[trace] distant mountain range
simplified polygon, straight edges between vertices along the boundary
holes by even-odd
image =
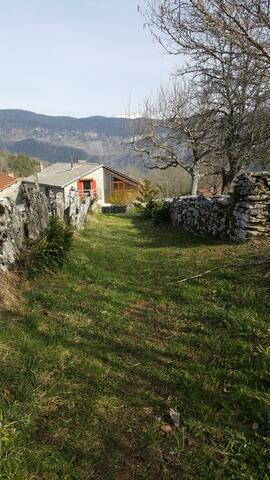
[[[118,168],[134,164],[135,158],[124,146],[124,141],[128,136],[136,119],[116,118],[111,118],[99,116],[94,116],[86,118],[77,118],[61,116],[49,116],[22,110],[2,110],[0,112],[0,149],[27,155],[51,162],[69,162],[73,159],[78,158],[105,163]]]

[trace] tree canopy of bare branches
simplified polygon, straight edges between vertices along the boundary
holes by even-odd
[[[207,96],[208,106],[206,110],[211,113],[215,112],[215,123],[211,146],[208,139],[208,153],[207,160],[219,166],[222,177],[222,190],[229,187],[235,176],[239,171],[267,153],[268,148],[269,98],[269,63],[267,59],[269,36],[269,2],[255,0],[247,2],[224,0],[147,0],[145,15],[146,21],[153,35],[169,54],[186,54],[187,64],[176,73],[181,76],[187,75],[202,93]]]
[[[147,168],[165,170],[170,167],[180,166],[190,174],[192,179],[191,193],[196,195],[197,191],[199,178],[204,174],[204,166],[209,167],[210,162],[209,157],[213,143],[213,130],[215,122],[213,112],[209,110],[206,98],[188,84],[177,82],[167,88],[161,87],[156,96],[146,100],[141,116],[141,121],[136,123],[136,130],[133,134],[130,143],[136,152],[141,155]]]
[[[211,40],[213,33],[221,38],[226,39],[233,43],[236,51],[251,55],[269,68],[270,64],[270,0],[146,0],[146,9],[145,13],[146,21],[154,35],[169,53],[175,54],[191,52],[196,48],[197,53],[206,49],[216,53]]]

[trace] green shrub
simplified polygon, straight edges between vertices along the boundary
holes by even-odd
[[[151,200],[144,204],[140,203],[136,205],[136,207],[141,215],[145,218],[150,219],[152,218],[152,212],[154,208],[155,204],[156,203],[152,200]]]
[[[137,190],[114,190],[111,194],[109,198],[109,203],[110,203],[114,205],[131,205],[134,201],[137,195]]]
[[[138,210],[143,217],[148,219],[152,219],[154,225],[157,225],[168,224],[171,222],[170,218],[169,205],[165,202],[161,200],[151,200],[144,204],[138,204],[137,207]]]
[[[169,206],[166,202],[162,201],[156,201],[155,203],[154,201],[154,206],[151,211],[151,217],[153,221],[153,224],[156,225],[168,224],[171,222],[170,217]]]
[[[71,228],[67,226],[56,216],[51,216],[47,229],[45,230],[37,241],[27,243],[21,262],[23,268],[31,274],[35,274],[44,269],[53,269],[62,266],[69,250],[71,246],[73,232]]]
[[[156,197],[158,193],[158,189],[154,187],[149,179],[145,179],[143,183],[141,183],[138,189],[138,194],[136,200],[134,204],[137,209],[144,218],[152,218],[152,208],[153,210],[155,204],[154,200]]]

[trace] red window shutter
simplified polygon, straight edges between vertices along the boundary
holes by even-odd
[[[77,183],[77,190],[81,193],[83,193],[83,182],[80,180],[78,180]]]
[[[96,190],[96,180],[92,180],[92,182],[91,186],[93,190]]]

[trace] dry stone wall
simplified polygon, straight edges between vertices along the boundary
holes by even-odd
[[[48,225],[49,217],[47,199],[44,194],[40,193],[35,190],[29,192],[23,187],[21,187],[20,196],[21,203],[17,205],[10,199],[6,198],[0,199],[0,270],[8,270],[10,266],[16,262],[23,248],[24,243],[26,239],[36,240]]]
[[[230,237],[239,241],[243,240],[243,241],[255,236],[270,235],[270,172],[261,172],[259,173],[252,173],[248,175],[244,174],[239,176],[234,189],[234,207],[230,227]]]
[[[241,174],[237,178],[232,195],[218,196],[211,198],[207,198],[202,195],[181,197],[170,203],[170,214],[173,225],[199,235],[209,235],[217,237],[228,237],[237,241],[245,241],[255,236],[270,235],[270,172],[261,172],[259,173]]]
[[[91,203],[91,196],[86,196],[82,202],[80,199],[79,193],[76,191],[70,191],[69,198],[68,222],[68,223],[78,230],[82,230],[87,214],[89,208]]]
[[[0,269],[7,270],[9,266],[15,263],[22,248],[25,236],[24,228],[24,224],[21,212],[16,208],[15,203],[6,199],[2,199],[0,202]]]
[[[101,207],[101,213],[106,214],[116,214],[125,213],[127,209],[127,206],[125,205],[105,205]]]
[[[56,215],[77,229],[81,229],[85,220],[90,203],[90,197],[86,197],[82,203],[76,191],[71,195],[68,209],[65,209],[64,199],[62,193],[57,193],[56,196],[47,198],[44,194],[35,189],[29,190],[22,185],[19,197],[19,203],[15,204],[11,199],[6,198],[0,199],[0,270],[6,271],[17,261],[27,239],[36,240],[46,228],[48,226],[50,215]]]
[[[36,240],[48,225],[49,219],[48,201],[46,195],[34,189],[29,191],[22,185],[21,192],[22,203],[17,207],[21,212],[24,225],[24,229],[26,237],[32,240]]]
[[[232,199],[228,196],[224,196],[209,198],[199,195],[197,196],[188,196],[182,197],[172,202],[170,210],[172,222],[174,226],[181,227],[188,231],[202,235],[209,236],[221,237],[225,236],[228,229],[228,224],[232,208]]]

